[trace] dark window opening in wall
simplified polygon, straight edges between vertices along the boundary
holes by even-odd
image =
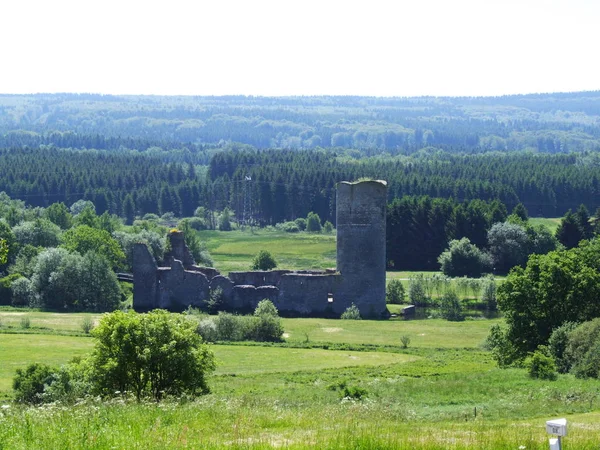
[[[327,299],[328,303],[332,303],[334,302],[334,298],[332,293],[328,293],[328,295]]]

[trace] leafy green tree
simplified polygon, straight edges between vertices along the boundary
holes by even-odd
[[[553,380],[557,379],[556,366],[554,360],[543,351],[537,350],[525,360],[525,367],[527,368],[529,376],[534,379]]]
[[[229,208],[225,208],[222,212],[219,217],[219,222],[218,227],[220,231],[231,231],[232,228],[231,223],[231,212]]]
[[[155,310],[146,314],[117,311],[103,317],[98,326],[91,332],[95,339],[95,346],[91,357],[92,379],[100,393],[107,396],[113,396],[117,392],[132,392],[138,400],[148,396],[158,401],[167,396],[204,394],[210,391],[206,382],[206,375],[215,369],[214,355],[202,342],[202,338],[195,332],[196,324],[184,316],[173,314],[160,310]]]
[[[481,298],[483,303],[485,304],[488,311],[495,311],[497,308],[497,292],[496,283],[493,275],[489,274],[491,275],[484,277],[481,287]]]
[[[274,304],[268,299],[262,299],[258,304],[254,312],[254,316],[258,317],[265,316],[275,317],[279,317],[278,311]]]
[[[507,325],[507,338],[514,346],[518,355],[524,358],[527,353],[535,351],[539,345],[545,345],[554,329],[566,322],[581,322],[600,316],[600,304],[597,300],[600,295],[600,272],[593,264],[598,265],[600,258],[600,246],[596,241],[595,245],[569,250],[551,252],[545,255],[532,255],[525,268],[516,267],[511,271],[506,279],[498,288],[498,306],[504,314]]]
[[[254,258],[251,266],[251,270],[261,270],[266,271],[271,270],[277,267],[277,263],[271,253],[265,250],[261,250]]]
[[[23,222],[13,228],[13,230],[16,240],[20,246],[24,246],[28,244],[41,247],[55,247],[59,245],[61,232],[59,227],[47,219],[39,219],[39,218],[34,221]]]
[[[323,231],[328,234],[329,234],[333,232],[333,226],[331,222],[330,221],[326,221],[323,226]]]
[[[600,318],[595,318],[592,320],[581,323],[568,332],[566,347],[563,354],[565,364],[576,377],[581,378],[600,378]]]
[[[490,269],[491,265],[491,259],[488,254],[480,250],[465,237],[459,240],[453,240],[449,242],[449,248],[440,255],[438,259],[442,270],[445,275],[454,277],[458,276],[479,277],[485,271]]]
[[[109,263],[114,270],[120,269],[125,261],[125,256],[118,242],[106,231],[94,228],[87,225],[80,225],[65,232],[62,237],[63,242],[62,247],[68,250],[77,252],[82,255],[92,251],[104,257]]]
[[[12,230],[8,224],[4,220],[0,220],[0,239],[4,241],[8,249],[7,258],[8,261],[12,261],[16,255],[19,249],[19,245],[16,240],[16,238]]]
[[[28,278],[30,278],[33,273],[33,271],[35,264],[35,260],[38,255],[43,249],[43,247],[36,247],[30,244],[27,244],[20,249],[15,259],[14,263],[9,268],[9,273],[13,273],[20,274]]]
[[[165,251],[165,238],[155,231],[150,231],[143,229],[137,232],[117,231],[113,233],[113,236],[123,250],[126,260],[126,266],[131,269],[133,262],[133,248],[135,243],[145,243],[156,261],[162,261]],[[193,258],[197,261],[196,257]]]
[[[508,272],[513,266],[521,266],[525,264],[527,260],[530,243],[529,237],[524,227],[507,222],[503,223],[497,223],[492,226],[488,233],[489,252],[493,262],[493,266],[496,272],[504,274]]]
[[[563,324],[553,330],[548,342],[548,349],[556,364],[557,369],[559,373],[568,373],[571,367],[571,363],[566,352],[569,340],[569,335],[579,324],[572,322],[564,322]]]
[[[306,231],[316,233],[320,233],[322,229],[321,222],[319,215],[313,212],[309,212],[306,222]]]
[[[69,210],[64,203],[60,202],[58,203],[54,203],[46,208],[45,213],[46,218],[58,226],[63,230],[71,228],[73,223],[73,217]]]
[[[195,230],[191,227],[189,219],[184,219],[179,223],[180,229],[184,234],[184,240],[186,245],[192,254],[193,257],[197,264],[209,267],[212,267],[214,263],[212,258],[206,247],[206,245],[198,236]]]

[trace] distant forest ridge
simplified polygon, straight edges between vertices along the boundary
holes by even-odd
[[[530,151],[549,153],[600,151],[600,91],[588,92],[520,95],[497,97],[424,97],[402,98],[349,97],[257,97],[235,96],[211,97],[176,96],[120,96],[85,94],[0,95],[0,147],[52,145],[62,148],[126,149],[141,150],[156,147],[164,149],[187,147],[193,152],[232,142],[250,145],[258,149],[275,148],[291,149],[338,148],[354,149],[367,156],[383,153],[410,154],[427,147],[463,153]]]

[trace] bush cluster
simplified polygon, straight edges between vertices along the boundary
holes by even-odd
[[[206,317],[200,320],[197,327],[197,332],[206,342],[227,341],[243,341],[278,342],[282,341],[283,331],[283,327],[276,308],[271,301],[264,299],[259,303],[252,316],[241,316],[220,311],[216,317]]]

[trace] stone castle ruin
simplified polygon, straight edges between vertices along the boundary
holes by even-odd
[[[354,183],[342,182],[337,185],[337,208],[336,212],[337,240],[337,268],[323,271],[296,271],[286,270],[230,272],[228,277],[221,275],[216,269],[197,266],[185,244],[183,232],[170,232],[171,251],[165,258],[167,266],[159,266],[145,244],[135,244],[133,256],[133,306],[136,311],[147,311],[157,308],[180,312],[190,306],[199,308],[204,306],[211,293],[220,288],[222,292],[223,309],[242,312],[252,311],[261,299],[270,299],[284,316],[338,317],[353,303],[358,307],[363,317],[379,318],[387,314],[385,299],[386,283],[385,258],[387,185],[385,181],[361,181]]]

